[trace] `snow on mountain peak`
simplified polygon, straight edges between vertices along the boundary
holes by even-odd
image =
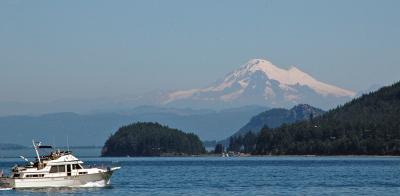
[[[249,72],[253,73],[257,71],[261,71],[265,73],[266,76],[270,79],[277,81],[281,84],[286,86],[289,85],[302,85],[307,86],[311,88],[318,93],[324,95],[328,95],[328,94],[341,97],[344,96],[354,97],[356,93],[349,90],[343,89],[318,81],[306,73],[297,68],[298,67],[292,66],[289,70],[282,69],[274,65],[270,62],[266,60],[260,59],[252,59],[240,68],[238,72],[240,73]]]
[[[178,100],[182,100],[193,99],[191,100],[216,101],[231,102],[237,99],[243,99],[243,96],[248,97],[260,96],[251,93],[260,92],[256,89],[262,89],[261,100],[273,102],[279,102],[279,98],[275,96],[282,96],[287,101],[291,102],[302,101],[305,97],[312,96],[301,88],[311,89],[315,94],[323,97],[351,98],[355,96],[354,92],[321,82],[315,79],[308,74],[293,66],[288,69],[283,69],[273,64],[269,61],[264,59],[251,59],[246,63],[227,75],[225,77],[222,81],[217,82],[205,88],[177,91],[169,93],[163,103],[166,104]]]

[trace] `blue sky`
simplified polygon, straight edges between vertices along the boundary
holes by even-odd
[[[364,89],[374,84],[388,84],[400,79],[400,11],[400,1],[377,1],[358,0],[326,1],[322,0],[308,1],[234,1],[230,0],[220,1],[209,0],[195,1],[180,0],[158,1],[145,0],[141,1],[36,1],[2,0],[0,4],[0,101],[49,101],[68,98],[95,98],[121,96],[159,90],[201,87],[210,83],[253,58],[265,58],[279,66],[285,68],[295,65],[319,80],[356,91]]]

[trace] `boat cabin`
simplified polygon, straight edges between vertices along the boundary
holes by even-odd
[[[88,171],[82,166],[83,162],[73,156],[71,151],[59,151],[61,150],[52,151],[49,155],[41,156],[40,157],[38,149],[43,148],[53,148],[49,146],[40,146],[40,142],[39,144],[34,143],[35,151],[37,155],[36,161],[33,163],[28,161],[26,158],[22,157],[23,158],[30,163],[24,166],[19,166],[17,165],[12,168],[12,178],[38,178],[53,177],[72,176],[83,175],[88,174]]]

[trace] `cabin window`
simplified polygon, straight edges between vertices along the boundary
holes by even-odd
[[[29,174],[31,175],[26,175],[26,178],[33,178],[44,177],[44,174]]]
[[[79,172],[80,175],[87,174],[87,172]]]
[[[58,168],[58,172],[65,172],[65,165],[59,165]]]
[[[20,177],[20,174],[15,174],[12,176],[16,178]]]
[[[58,167],[56,166],[51,166],[50,173],[57,173],[58,171]]]
[[[60,173],[65,172],[65,165],[59,165],[55,166],[51,166],[50,173]]]
[[[73,168],[74,170],[81,169],[83,168],[78,164],[73,164]]]

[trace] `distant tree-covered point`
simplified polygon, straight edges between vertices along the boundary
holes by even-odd
[[[109,137],[102,150],[102,156],[151,156],[174,155],[196,155],[205,153],[205,149],[198,136],[192,133],[186,133],[182,131],[164,126],[157,123],[144,123],[136,123],[126,126],[121,127],[117,132]]]

